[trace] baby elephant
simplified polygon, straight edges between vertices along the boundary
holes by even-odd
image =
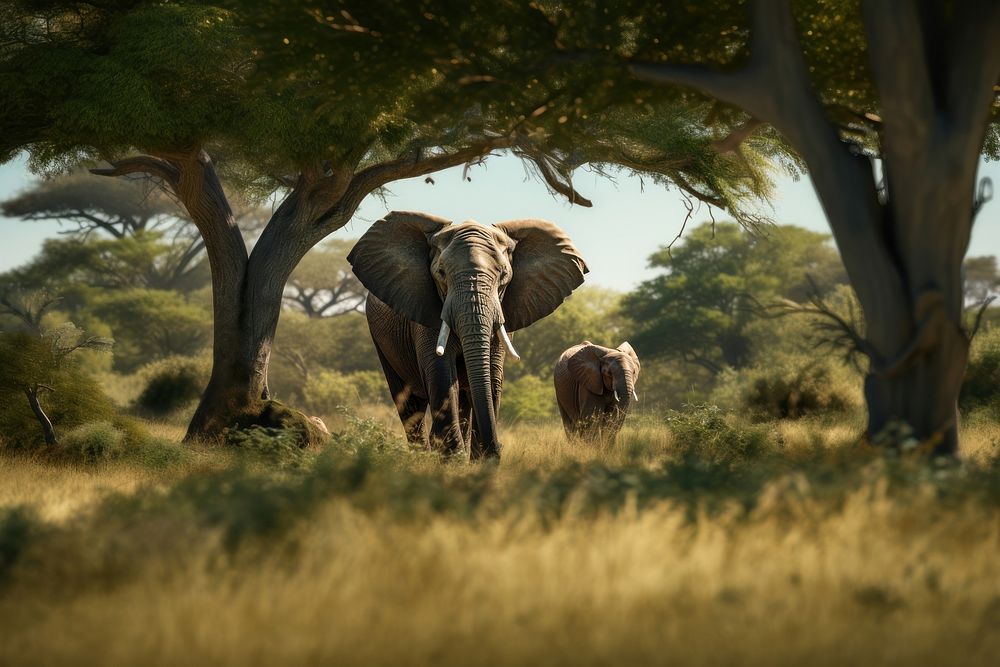
[[[554,367],[554,384],[561,417],[568,437],[577,436],[589,441],[614,441],[628,412],[632,400],[639,401],[634,387],[640,371],[638,357],[629,343],[624,341],[616,350],[585,341],[566,350]]]

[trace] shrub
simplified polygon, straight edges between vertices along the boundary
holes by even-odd
[[[512,422],[523,421],[535,421],[553,418],[558,415],[556,399],[551,381],[545,381],[534,375],[526,375],[514,381],[506,381],[501,406],[501,414],[505,420]]]
[[[339,406],[357,407],[356,406],[387,401],[388,394],[383,374],[376,371],[360,371],[346,374],[335,370],[324,370],[309,376],[302,391],[303,405],[310,411],[317,414],[333,414]]]
[[[666,423],[674,438],[675,447],[683,458],[698,460],[717,465],[732,465],[749,461],[773,453],[774,447],[770,433],[764,427],[739,424],[732,415],[713,405],[689,406],[684,411],[669,411]]]
[[[136,402],[139,407],[150,412],[162,415],[183,407],[192,401],[197,400],[208,380],[209,368],[202,358],[177,356],[155,362],[146,366],[139,373],[145,378],[144,387]]]
[[[276,428],[260,426],[252,426],[247,428],[230,430],[227,434],[227,442],[245,453],[266,463],[274,464],[280,467],[297,467],[307,456],[301,443],[302,435],[297,429]]]
[[[793,355],[741,370],[729,369],[724,371],[711,397],[713,402],[728,408],[748,411],[751,418],[758,420],[796,418],[824,412],[844,412],[860,405],[860,378],[841,362],[826,360],[811,360],[804,356]]]
[[[115,427],[125,435],[126,457],[142,465],[155,468],[159,468],[186,460],[189,452],[180,443],[164,438],[151,435],[141,420],[123,416],[119,416],[113,423]]]
[[[13,567],[37,531],[37,520],[32,511],[25,507],[18,506],[12,508],[0,510],[0,582]]]
[[[987,410],[994,418],[1000,415],[1000,328],[977,335],[973,341],[970,357],[960,394],[959,405],[963,412],[970,412],[977,409]]]
[[[51,389],[40,394],[40,400],[59,437],[66,430],[92,421],[112,421],[116,416],[115,407],[96,381],[82,372],[72,359],[65,360],[58,367],[46,368],[32,360],[48,354],[48,342],[36,337],[4,334],[0,342],[0,368],[10,383],[0,381],[0,430],[4,435],[4,445],[11,448],[25,450],[44,446],[44,437],[40,425],[14,375],[24,376],[24,381],[41,382]]]
[[[119,457],[125,452],[127,442],[126,433],[108,421],[99,421],[81,425],[68,431],[61,437],[58,445],[61,453],[71,459],[87,462],[106,460]]]
[[[291,438],[300,447],[320,447],[329,443],[329,433],[320,429],[313,419],[301,411],[290,408],[278,401],[269,400],[261,402],[259,412],[251,412],[239,418],[232,428],[227,430],[226,439],[231,444],[242,446],[244,437],[238,432],[258,428],[264,429],[264,435],[276,436],[278,431],[286,432],[281,435],[284,442]],[[260,435],[251,435],[252,439]]]

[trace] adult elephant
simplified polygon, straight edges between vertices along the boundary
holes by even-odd
[[[468,449],[473,459],[500,456],[496,419],[501,395],[505,349],[517,358],[507,331],[518,330],[551,313],[584,279],[586,264],[565,233],[552,223],[538,220],[516,220],[489,226],[470,221],[459,224],[423,213],[392,212],[366,232],[347,256],[354,272],[370,292],[365,313],[393,400],[410,442],[424,442],[423,419],[429,406],[432,415],[431,444],[449,454]]]
[[[585,341],[564,351],[555,365],[553,377],[560,414],[568,437],[579,437],[589,441],[614,441],[628,413],[633,400],[639,401],[634,388],[641,368],[636,353],[628,342],[624,342],[616,350]]]

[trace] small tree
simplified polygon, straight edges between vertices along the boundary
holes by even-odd
[[[0,213],[9,218],[38,222],[50,221],[70,225],[60,233],[71,237],[59,246],[63,255],[90,254],[89,260],[96,266],[108,255],[133,265],[126,268],[133,276],[130,285],[163,289],[192,289],[209,281],[203,240],[183,207],[154,182],[142,176],[119,179],[96,179],[87,171],[75,171],[66,175],[38,181],[23,192],[0,203]],[[259,232],[268,215],[264,209],[237,200],[234,204],[234,217],[247,235]],[[64,272],[58,261],[52,268],[57,275]]]
[[[42,327],[42,319],[45,312],[56,300],[37,295],[18,303],[6,296],[0,298],[0,305],[6,313],[17,317],[23,324],[24,331],[0,333],[0,357],[4,370],[0,377],[0,393],[23,393],[42,431],[45,443],[51,446],[58,444],[55,428],[43,405],[42,398],[46,392],[53,392],[66,371],[67,358],[76,351],[84,349],[110,351],[113,343],[110,339],[86,336],[83,331],[70,322],[48,330]]]
[[[329,317],[363,310],[367,292],[353,272],[346,258],[355,240],[330,239],[315,247],[306,254],[292,273],[286,286],[284,297],[286,305],[311,317]]]
[[[988,299],[995,296],[1000,288],[1000,272],[998,268],[996,256],[991,255],[987,256],[967,257],[963,265],[964,272],[965,300],[968,305],[985,305]]]
[[[516,345],[521,357],[521,362],[508,365],[506,377],[512,380],[518,380],[527,375],[532,375],[545,379],[548,387],[555,363],[565,349],[586,340],[614,348],[622,342],[625,329],[630,323],[622,315],[619,309],[621,294],[612,290],[586,286],[576,290],[558,310],[516,334]]]

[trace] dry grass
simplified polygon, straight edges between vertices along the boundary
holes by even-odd
[[[135,509],[124,515],[83,512],[111,490],[129,494],[140,484],[171,484],[204,468],[224,469],[234,462],[213,449],[201,451],[202,462],[159,474],[123,465],[57,471],[23,459],[0,461],[0,503],[28,502],[52,520],[78,515],[80,523],[31,552],[0,591],[0,664],[207,665],[389,665],[862,664],[994,664],[1000,645],[1000,516],[996,503],[972,494],[942,502],[934,473],[899,488],[898,477],[921,469],[872,460],[830,487],[819,488],[808,472],[776,467],[748,505],[723,489],[694,488],[694,503],[686,495],[640,500],[638,491],[628,493],[623,507],[593,511],[573,493],[556,513],[535,512],[527,501],[480,505],[469,513],[429,509],[408,515],[370,499],[402,497],[437,473],[461,486],[486,474],[497,497],[516,492],[523,479],[577,464],[627,471],[654,470],[679,447],[670,431],[650,420],[630,425],[616,445],[597,450],[566,442],[556,424],[522,425],[505,429],[505,459],[498,470],[392,455],[372,469],[376,495],[325,495],[284,530],[226,550],[221,527],[191,529],[198,519],[189,513]],[[856,440],[860,421],[843,424],[783,423],[765,427],[781,444],[782,457],[803,460],[825,449],[842,459]],[[998,426],[979,423],[965,432],[969,451],[985,457],[1000,433]],[[94,576],[91,550],[124,565],[120,576],[108,570],[94,583],[75,585],[71,577]],[[400,467],[417,469],[424,477],[401,477]],[[77,557],[81,565],[53,565]]]

